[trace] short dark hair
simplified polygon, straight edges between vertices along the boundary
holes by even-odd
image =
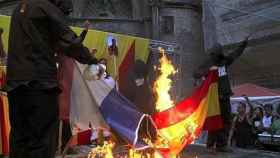
[[[105,58],[100,58],[98,61],[99,63],[103,61],[105,61],[107,65],[107,59]]]
[[[273,110],[273,108],[272,104],[265,104],[264,107],[265,109],[268,108],[272,110]]]
[[[211,49],[210,54],[210,55],[223,54],[223,46],[219,43],[215,43]]]
[[[1,26],[0,28],[0,33],[1,35],[4,31],[4,30]]]
[[[246,104],[243,102],[239,102],[239,106],[241,107],[245,107],[246,109]]]

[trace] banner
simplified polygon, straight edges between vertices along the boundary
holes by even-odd
[[[153,115],[153,119],[155,123],[158,130],[159,135],[162,140],[161,147],[160,149],[165,158],[168,158],[181,152],[182,149],[187,145],[193,142],[199,135],[204,126],[205,121],[208,116],[216,116],[216,124],[207,125],[207,127],[216,128],[221,128],[222,124],[221,119],[219,115],[220,113],[218,95],[218,82],[217,84],[218,76],[217,71],[211,71],[208,75],[206,79],[201,86],[194,90],[191,96],[185,99],[173,107],[164,111],[157,113]]]

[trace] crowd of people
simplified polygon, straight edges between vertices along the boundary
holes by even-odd
[[[228,144],[229,146],[233,145],[233,141],[237,147],[244,148],[246,148],[255,147],[259,145],[258,136],[258,134],[266,134],[279,135],[280,133],[280,103],[275,110],[274,108],[273,110],[273,105],[271,104],[259,105],[255,106],[250,102],[249,98],[245,96],[246,103],[240,102],[238,106],[237,113],[234,117],[233,120],[228,140]],[[249,107],[248,111],[247,107]]]

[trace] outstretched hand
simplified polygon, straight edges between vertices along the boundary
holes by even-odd
[[[97,52],[97,49],[95,48],[91,48],[90,50],[90,54],[93,56],[95,56]]]
[[[253,33],[249,33],[251,34],[247,35],[244,41],[248,41],[253,35]]]
[[[90,20],[86,20],[84,24],[85,29],[88,30],[89,30],[89,28],[91,24],[89,21]]]

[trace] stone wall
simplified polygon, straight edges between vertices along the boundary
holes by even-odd
[[[159,40],[173,42],[178,43],[179,49],[177,53],[181,56],[181,63],[179,68],[181,77],[180,86],[176,88],[181,88],[180,92],[182,92],[181,96],[185,97],[191,94],[193,87],[194,81],[192,76],[193,72],[197,67],[200,62],[204,59],[206,55],[203,50],[202,28],[201,23],[201,12],[191,7],[186,6],[182,8],[180,7],[175,7],[173,6],[171,7],[167,6],[160,8],[159,12],[160,18],[159,23],[160,21],[160,31]],[[174,22],[173,30],[170,31],[165,29],[166,22],[163,21],[168,17],[172,17],[171,23]]]
[[[252,83],[270,88],[279,88],[280,72],[278,67],[280,67],[279,58],[280,57],[279,52],[280,36],[275,38],[271,37],[280,33],[280,1],[276,0],[268,0],[264,1],[260,0],[233,0],[229,1],[223,0],[215,0],[210,3],[214,5],[214,11],[217,17],[217,24],[216,28],[218,36],[218,41],[224,45],[230,45],[241,41],[250,34],[252,34],[250,45],[243,56],[231,66],[231,74],[232,84],[236,85],[244,83]]]
[[[119,19],[107,19],[101,18],[103,19],[97,18],[89,18],[89,20],[91,24],[92,27],[90,28],[102,31],[117,33],[131,35],[140,37],[151,38],[151,28],[150,30],[151,25],[151,21],[149,20],[139,20]],[[86,19],[81,19],[73,18],[71,24],[73,26],[82,26]]]

